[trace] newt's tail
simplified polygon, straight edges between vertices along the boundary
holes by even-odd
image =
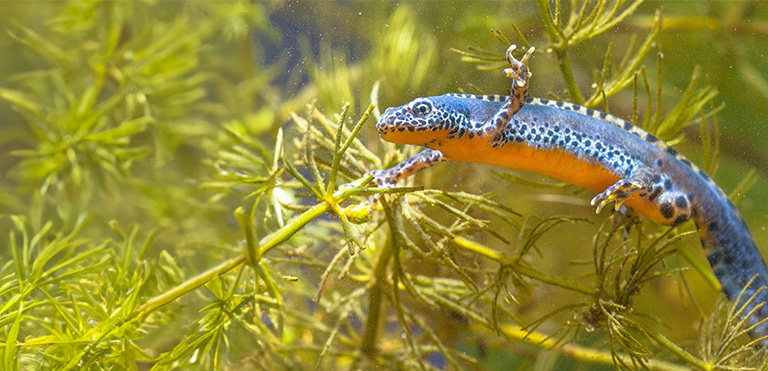
[[[756,327],[749,333],[756,338],[768,337],[768,270],[759,250],[756,246],[747,226],[739,215],[730,215],[726,218],[718,218],[714,220],[727,220],[719,223],[702,221],[696,222],[701,240],[710,264],[722,286],[723,291],[730,301],[739,307],[744,306],[741,316],[751,314],[747,323]],[[759,341],[763,349],[768,348],[768,338]]]

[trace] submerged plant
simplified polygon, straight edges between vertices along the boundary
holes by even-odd
[[[0,190],[22,201],[2,201],[7,243],[0,268],[0,364],[2,369],[372,369],[463,369],[516,366],[555,369],[600,364],[629,369],[766,369],[766,363],[751,347],[738,306],[722,306],[712,313],[694,300],[700,280],[718,289],[712,272],[688,246],[696,244],[689,227],[661,228],[626,213],[600,218],[563,204],[588,204],[586,194],[572,186],[501,172],[485,178],[466,174],[470,167],[457,163],[395,188],[369,188],[369,170],[390,168],[413,150],[382,143],[370,130],[384,106],[411,95],[444,93],[448,83],[469,81],[453,71],[469,71],[471,64],[437,70],[464,45],[438,45],[449,36],[424,33],[426,5],[365,5],[367,23],[345,29],[369,42],[365,59],[324,40],[318,53],[309,39],[296,40],[307,70],[282,71],[290,56],[282,53],[266,67],[266,47],[284,37],[274,25],[293,3],[236,1],[224,3],[72,2],[57,4],[45,25],[14,25],[10,29],[13,41],[40,60],[28,70],[0,82],[0,98],[18,113],[14,126],[24,131],[24,144],[14,146],[12,171]],[[641,2],[536,2],[535,17],[521,13],[511,26],[515,38],[493,29],[500,45],[457,52],[500,81],[503,52],[511,43],[535,44],[541,58],[553,55],[564,91],[550,90],[551,95],[604,111],[616,104],[639,125],[667,140],[683,144],[698,125],[707,169],[713,176],[720,156],[718,107],[712,105],[715,89],[705,85],[702,70],[691,66],[683,74],[691,79],[674,104],[662,101],[661,52],[657,53],[655,74],[643,65],[663,34],[661,12],[645,19],[641,43],[632,35],[618,62],[603,36],[636,16]],[[669,324],[668,307],[689,309],[707,319],[698,335],[694,325]],[[576,69],[579,48],[594,41],[603,44],[589,74]],[[439,9],[441,15],[456,17],[467,30],[480,21],[462,9]],[[318,18],[336,13],[355,16],[340,4],[312,5]],[[756,181],[751,174],[732,192],[736,202]],[[542,25],[541,35],[521,31],[527,17]],[[363,26],[380,23],[384,32],[373,35]],[[633,105],[619,103],[621,94],[631,94]]]

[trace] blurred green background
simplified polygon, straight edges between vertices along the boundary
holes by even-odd
[[[137,305],[226,260],[243,254],[245,236],[233,213],[239,206],[254,207],[258,237],[280,228],[294,210],[283,204],[308,205],[318,199],[274,187],[263,200],[255,191],[271,181],[291,181],[287,173],[270,179],[276,143],[285,144],[287,154],[302,153],[305,144],[290,114],[310,117],[309,105],[331,118],[348,102],[354,123],[375,97],[381,110],[419,97],[454,92],[506,94],[510,88],[499,63],[484,71],[451,50],[485,49],[501,57],[507,47],[490,33],[495,28],[521,46],[511,21],[538,52],[532,59],[531,96],[569,98],[568,87],[549,42],[536,1],[425,1],[421,2],[327,1],[133,1],[0,1],[0,306],[3,369],[104,368],[148,369],[304,367],[363,367],[344,358],[356,348],[348,343],[317,360],[329,332],[302,333],[300,321],[285,326],[294,328],[270,346],[235,314],[214,320],[205,309],[225,302],[222,292],[239,291],[241,307],[251,305],[253,277],[245,273],[232,274],[185,297],[115,335],[104,332],[121,308]],[[661,9],[663,27],[651,50],[642,60],[649,83],[653,113],[667,114],[681,98],[697,65],[701,68],[697,86],[719,92],[703,109],[718,109],[720,164],[715,179],[728,194],[754,169],[758,180],[738,204],[765,256],[768,248],[768,127],[762,123],[768,112],[768,9],[763,2],[671,2],[645,1],[622,22],[566,51],[577,86],[586,97],[596,89],[608,47],[612,43],[609,72],[651,32],[655,13]],[[587,201],[592,196],[569,187],[563,191],[498,180],[491,170],[537,182],[549,182],[542,176],[465,163],[438,165],[418,177],[415,184],[442,190],[499,195],[495,200],[525,215],[585,217],[594,224],[569,224],[538,242],[542,257],[533,265],[562,276],[584,273],[571,262],[592,258],[592,238],[606,215],[595,216]],[[276,262],[309,240],[320,241],[308,251],[313,264],[276,263],[286,308],[332,328],[338,319],[328,303],[313,303],[324,268],[344,245],[323,240],[341,229],[336,218],[324,217],[270,257]],[[478,360],[461,364],[468,369],[602,367],[532,347],[516,348],[490,332],[453,333],[456,317],[434,318],[437,337]],[[663,312],[667,337],[695,350],[699,318],[712,311],[718,294],[697,272],[685,272],[695,304],[674,280],[660,280],[638,297],[638,306],[647,312]],[[696,124],[674,136],[676,148],[700,165],[706,161]],[[523,325],[542,315],[553,294],[536,284],[519,311]],[[369,119],[358,138],[387,164],[397,149],[408,154],[415,149],[383,144]],[[632,84],[596,107],[629,120],[633,111],[633,88]],[[382,328],[383,346],[405,346],[389,323]],[[683,247],[701,264],[707,264],[695,237],[688,237]],[[335,299],[338,286],[348,290],[367,287],[364,279],[341,283],[323,295]],[[644,84],[639,83],[637,104],[641,120],[648,104]],[[491,227],[514,239],[518,232],[495,220]],[[413,366],[386,358],[378,363],[393,368]],[[448,368],[438,355],[423,367]],[[586,342],[604,349],[599,336],[585,334]],[[220,335],[200,340],[201,328]],[[670,267],[688,266],[684,259],[672,259]],[[279,354],[284,360],[265,361],[265,354]],[[248,321],[270,323],[253,312]],[[363,312],[343,320],[363,322]],[[248,147],[251,159],[234,149]],[[655,107],[659,87],[661,107]]]

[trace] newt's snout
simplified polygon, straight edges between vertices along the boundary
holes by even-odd
[[[387,108],[381,116],[376,125],[377,129],[379,133],[382,137],[394,126],[394,111],[396,108],[391,107]]]
[[[416,139],[413,134],[415,127],[413,119],[409,114],[407,108],[402,107],[395,107],[387,108],[380,118],[376,125],[380,135],[384,140],[395,143],[406,144],[420,143]]]

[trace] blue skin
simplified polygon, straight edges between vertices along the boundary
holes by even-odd
[[[386,140],[388,134],[398,133],[396,142],[432,147],[390,170],[375,172],[377,184],[392,185],[400,179],[435,163],[449,160],[437,150],[456,138],[489,136],[489,146],[500,148],[513,143],[527,145],[543,150],[558,150],[574,154],[579,159],[606,168],[624,178],[625,183],[635,181],[648,187],[638,194],[659,208],[667,220],[662,224],[677,225],[691,218],[695,222],[709,262],[729,300],[734,301],[743,293],[738,304],[742,305],[751,298],[743,314],[755,311],[748,322],[757,327],[751,332],[754,337],[768,336],[768,323],[758,324],[762,319],[768,318],[768,290],[768,270],[747,226],[734,205],[716,184],[704,172],[659,139],[627,122],[604,113],[566,103],[532,98],[500,128],[492,122],[503,110],[502,106],[509,97],[448,94],[434,97],[419,98],[408,104],[386,109],[376,126]],[[612,187],[596,197],[596,201],[607,200]],[[768,346],[768,341],[762,340],[762,347]],[[470,158],[453,160],[474,161]],[[425,137],[432,139],[425,143]]]

